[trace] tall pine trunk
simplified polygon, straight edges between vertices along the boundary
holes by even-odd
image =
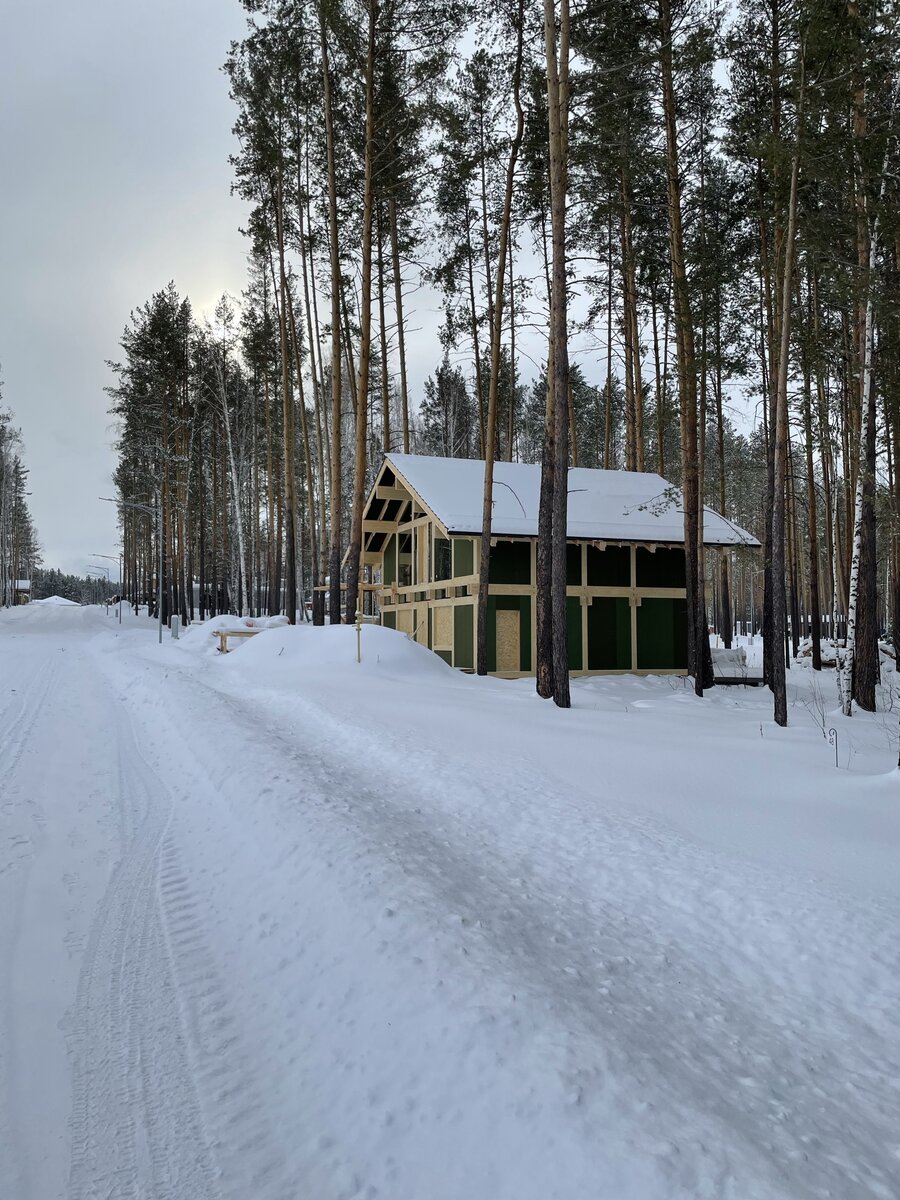
[[[332,401],[330,517],[329,582],[329,622],[336,625],[341,619],[341,507],[342,491],[341,468],[342,453],[341,338],[341,283],[338,236],[337,191],[331,81],[326,32],[324,5],[319,6],[321,67],[323,80],[323,104],[326,140],[326,159],[330,256],[331,323],[331,379]]]
[[[544,0],[544,26],[548,105],[552,255],[550,335],[553,352],[554,425],[551,548],[551,603],[553,698],[558,707],[570,708],[568,656],[567,589],[567,523],[569,444],[569,374],[566,277],[566,200],[568,144],[568,100],[569,18],[568,0],[560,0],[559,37],[558,50],[554,0]]]
[[[671,263],[674,301],[676,356],[681,406],[682,468],[687,606],[688,614],[688,662],[697,695],[702,695],[706,683],[711,681],[711,664],[700,563],[698,509],[700,492],[699,485],[697,411],[697,373],[693,322],[684,253],[681,208],[681,194],[672,53],[672,26],[669,0],[659,0],[660,58],[666,139],[666,163]]]
[[[375,48],[376,0],[368,0],[368,35],[366,77],[366,124],[362,240],[362,282],[360,351],[356,392],[356,419],[355,462],[349,547],[347,562],[346,621],[353,622],[358,609],[363,515],[367,462],[367,427],[372,315],[372,257],[374,190],[375,124]]]
[[[867,293],[863,335],[862,407],[859,443],[859,458],[855,494],[853,536],[847,623],[846,648],[841,679],[841,701],[843,714],[850,717],[852,711],[857,645],[860,568],[865,514],[865,489],[869,470],[871,429],[875,410],[873,393],[874,373],[874,275],[878,238],[878,219],[869,240]],[[874,695],[871,704],[874,710]]]
[[[276,234],[279,265],[280,295],[278,299],[279,330],[282,368],[283,463],[284,491],[285,571],[284,606],[290,624],[296,623],[297,601],[297,570],[296,563],[297,541],[297,505],[294,454],[294,410],[289,333],[288,308],[291,302],[285,263],[284,195],[282,174],[279,166],[276,200]]]
[[[397,202],[395,194],[392,190],[389,200],[389,218],[396,315],[397,319],[398,349],[400,374],[401,413],[403,441],[403,454],[409,454],[410,448],[409,406],[402,290],[402,279],[400,259]]]
[[[491,334],[491,370],[489,384],[483,496],[483,515],[480,545],[480,567],[477,612],[477,675],[487,675],[487,627],[493,497],[494,462],[497,446],[498,399],[501,361],[502,312],[516,164],[524,133],[524,112],[521,104],[520,93],[523,53],[524,2],[519,0],[517,26],[517,44],[513,83],[513,96],[517,117],[516,129],[510,149],[506,175],[504,203],[500,230]]]
[[[775,411],[772,418],[774,434],[774,465],[771,525],[772,529],[772,641],[770,660],[771,678],[770,683],[774,699],[774,719],[779,726],[787,726],[785,646],[787,634],[786,568],[785,553],[785,510],[789,445],[788,416],[788,383],[793,287],[805,76],[802,59],[796,133],[792,155],[787,231],[785,236],[780,316],[781,320],[777,384],[775,391]]]

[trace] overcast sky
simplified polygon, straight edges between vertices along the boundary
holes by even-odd
[[[210,311],[224,290],[238,297],[244,285],[247,244],[238,231],[247,213],[230,193],[233,110],[221,68],[231,41],[244,36],[246,16],[238,0],[18,0],[0,0],[3,16],[0,44],[0,369],[4,404],[12,409],[23,434],[32,495],[29,501],[44,551],[44,564],[83,574],[93,554],[117,554],[116,510],[97,498],[112,493],[113,433],[104,389],[112,380],[104,361],[119,357],[119,339],[130,313],[173,279],[198,316]],[[408,362],[413,402],[441,356],[436,332],[441,320],[439,296],[420,285],[408,321]],[[546,351],[545,326],[519,329],[516,346],[523,378],[536,373]],[[604,380],[605,353],[590,335],[573,336],[570,352],[594,384]],[[516,255],[516,272],[538,271],[535,255],[527,247]],[[570,311],[583,316],[586,300],[576,292]],[[457,355],[470,368],[468,346]]]
[[[209,309],[224,289],[238,295],[243,285],[246,247],[238,229],[244,217],[241,203],[230,195],[233,108],[221,68],[231,40],[243,35],[245,16],[237,0],[24,0],[4,4],[0,50],[0,368],[4,404],[12,409],[23,434],[34,515],[47,564],[83,574],[92,554],[117,554],[116,512],[97,497],[112,494],[113,438],[104,389],[111,379],[104,360],[114,359],[129,313],[172,279],[198,310]]]

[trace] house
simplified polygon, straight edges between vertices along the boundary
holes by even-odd
[[[687,673],[687,636],[683,516],[680,493],[657,474],[572,468],[569,473],[568,534],[568,600],[569,664],[573,675],[624,673]],[[405,632],[453,666],[469,672],[475,668],[476,615],[484,477],[484,461],[396,454],[386,455],[364,507],[361,567],[367,572],[383,625]],[[535,464],[495,463],[487,638],[488,671],[503,677],[527,676],[535,671],[535,594],[537,523],[541,468]],[[756,538],[707,508],[704,517],[704,544],[711,547],[758,546]]]
[[[31,581],[18,579],[14,581],[15,604],[25,604],[29,603],[31,596]]]

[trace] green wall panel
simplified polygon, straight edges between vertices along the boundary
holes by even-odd
[[[631,587],[631,559],[629,546],[611,546],[602,551],[590,545],[587,548],[587,585],[597,587]]]
[[[581,586],[582,582],[582,565],[581,544],[568,543],[567,548],[566,563],[567,585],[572,586]]]
[[[385,546],[384,555],[383,582],[386,584],[391,584],[397,581],[396,536],[392,534],[387,539]]]
[[[454,614],[454,640],[453,663],[456,668],[474,669],[474,607],[470,605],[456,605],[453,610]]]
[[[499,541],[491,550],[489,578],[491,583],[504,584],[529,584],[531,580],[531,544],[527,541]]]
[[[568,657],[569,669],[577,671],[583,669],[583,656],[581,610],[581,605],[579,597],[567,597],[566,605],[567,613]]]
[[[685,560],[683,547],[664,548],[660,547],[653,552],[639,547],[636,552],[637,587],[660,588],[685,588]]]
[[[644,670],[687,669],[687,608],[685,599],[644,598],[637,612],[637,642],[638,648],[637,667]]]
[[[453,576],[457,578],[468,576],[474,573],[474,544],[471,539],[461,538],[453,538],[452,542],[453,550]]]
[[[589,606],[587,615],[588,635],[588,670],[596,671],[631,670],[631,626],[629,601],[625,598],[595,597]]]
[[[390,612],[384,612],[382,615],[382,624],[387,628],[396,629],[396,612],[392,611]]]
[[[533,670],[532,659],[532,601],[530,596],[524,596],[519,599],[521,618],[520,645],[520,670],[529,671]]]

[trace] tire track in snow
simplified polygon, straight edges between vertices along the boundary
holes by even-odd
[[[69,1200],[216,1200],[215,1164],[208,1145],[196,1093],[175,980],[161,922],[158,883],[160,849],[170,818],[171,802],[139,752],[129,721],[117,708],[122,854],[91,926],[74,1005],[66,1020],[73,1084]]]
[[[787,1029],[774,1022],[716,954],[707,962],[705,941],[717,942],[715,906],[700,922],[691,944],[667,940],[669,923],[663,908],[636,916],[610,890],[598,910],[597,898],[552,894],[524,862],[499,871],[476,834],[459,845],[452,837],[453,815],[442,828],[417,811],[416,786],[400,778],[386,801],[385,790],[343,758],[331,765],[305,730],[306,746],[275,728],[271,713],[178,671],[183,680],[201,688],[223,716],[216,728],[252,762],[260,755],[258,731],[264,730],[269,774],[275,752],[306,785],[306,805],[352,828],[378,854],[400,864],[432,893],[441,912],[465,912],[469,951],[488,965],[503,963],[511,981],[545,997],[572,1038],[574,1086],[589,1093],[608,1072],[636,1081],[649,1098],[639,1122],[647,1137],[655,1130],[659,1154],[681,1194],[697,1194],[692,1157],[706,1157],[705,1172],[719,1172],[716,1195],[783,1195],[795,1200],[833,1196],[839,1180],[841,1200],[893,1200],[897,1181],[896,1134],[891,1115],[891,1062],[883,1062],[880,1077],[869,1074],[869,1051],[878,1047],[852,1014],[835,1014],[847,1027],[837,1055],[830,1035],[792,1005]],[[628,837],[628,872],[668,872],[672,846],[635,824],[607,817],[611,830],[597,829],[599,852],[607,841],[615,885],[623,851],[616,838]],[[680,844],[700,879],[708,875],[710,901],[723,886],[715,858]],[[353,728],[303,701],[312,727]],[[855,1034],[870,1045],[855,1047]]]
[[[20,935],[25,888],[14,877],[17,871],[28,870],[35,853],[34,835],[42,829],[43,817],[33,795],[22,796],[15,786],[15,771],[31,742],[34,730],[59,672],[58,655],[52,654],[30,675],[28,685],[17,703],[17,711],[0,735],[0,779],[2,786],[0,809],[0,901],[5,911],[0,948],[0,962],[10,962],[13,949]],[[12,1133],[18,1125],[11,1090],[14,1086],[13,1048],[16,1043],[13,1000],[10,993],[11,979],[8,972],[3,971],[0,992],[0,1135],[2,1143],[15,1148],[20,1140]],[[0,1187],[8,1187],[11,1196],[24,1189],[23,1163],[14,1148],[10,1163],[0,1164]]]
[[[588,1093],[607,1072],[636,1081],[648,1100],[642,1122],[647,1136],[655,1128],[658,1152],[680,1187],[693,1196],[701,1184],[681,1146],[720,1165],[721,1174],[715,1195],[770,1195],[773,1186],[792,1200],[832,1198],[837,1177],[841,1200],[896,1200],[898,1140],[892,1107],[900,1061],[879,1060],[877,1073],[869,1074],[869,1057],[855,1039],[866,1032],[858,1013],[845,1018],[846,1041],[835,1048],[829,1035],[795,1007],[786,1033],[757,1005],[742,979],[712,952],[708,961],[703,955],[719,938],[717,908],[697,921],[694,944],[669,941],[665,902],[638,915],[615,894],[616,872],[600,906],[576,887],[564,897],[526,861],[498,866],[494,847],[469,836],[461,843],[452,814],[439,826],[418,811],[414,788],[400,778],[386,801],[384,785],[373,789],[370,777],[344,761],[334,768],[304,748],[292,748],[297,769],[327,797],[353,796],[352,824],[363,837],[381,845],[430,889],[444,912],[464,914],[469,953],[505,967],[509,977],[544,996],[572,1036],[575,1094]],[[600,836],[599,846],[614,864],[623,854],[616,837],[623,832],[631,841],[632,873],[667,872],[675,840],[612,819],[612,829]],[[699,879],[719,873],[709,856],[682,842],[678,849]],[[309,723],[346,729],[348,724],[305,703]],[[546,801],[563,809],[565,801],[545,779]],[[716,1133],[724,1128],[729,1137],[711,1153]],[[258,715],[273,736],[270,715]],[[707,890],[711,901],[723,881]],[[274,734],[290,754],[290,742]]]
[[[29,815],[39,831],[43,822],[43,816],[33,796],[20,797],[12,788],[13,774],[30,742],[33,731],[59,673],[59,664],[56,656],[50,656],[40,670],[32,676],[27,690],[21,701],[21,708],[0,737],[0,777],[4,782],[4,797],[0,812],[5,817],[4,825],[13,823],[13,819],[20,811],[23,804],[28,807]],[[34,847],[31,837],[19,827],[11,833],[7,831],[4,836],[5,851],[0,858],[0,876],[32,856]]]
[[[228,989],[209,949],[203,930],[203,904],[191,883],[190,874],[181,857],[175,837],[170,832],[163,844],[160,879],[165,917],[164,923],[172,968],[179,981],[178,993],[186,1026],[198,1090],[222,1175],[222,1194],[234,1200],[264,1196],[269,1200],[299,1200],[296,1184],[286,1173],[284,1150],[274,1140],[266,1118],[267,1107],[259,1090],[254,1064],[244,1045],[228,999]]]

